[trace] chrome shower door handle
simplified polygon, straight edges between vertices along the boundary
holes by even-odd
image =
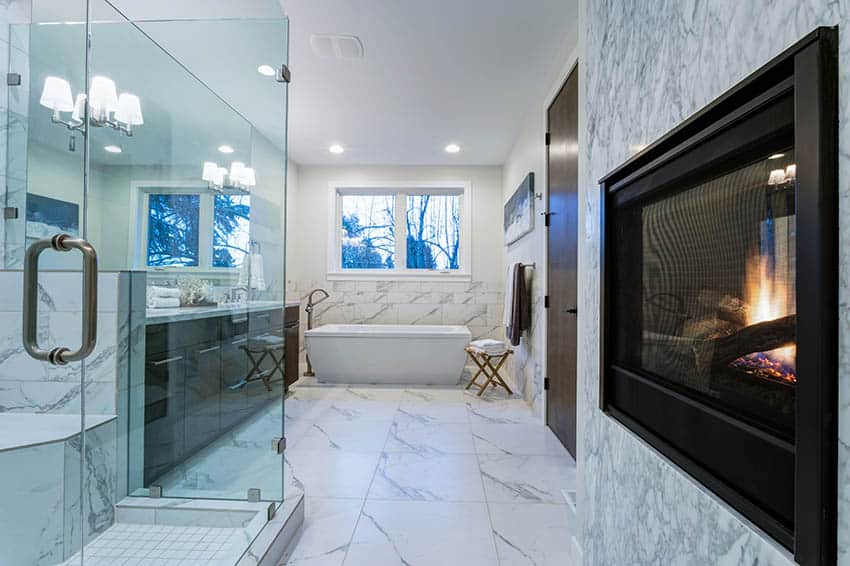
[[[64,365],[68,363],[81,360],[88,356],[95,349],[97,333],[97,309],[98,263],[96,250],[88,241],[65,234],[59,234],[50,238],[37,241],[28,248],[25,256],[23,286],[23,343],[26,350],[33,358],[56,365]],[[50,350],[43,350],[38,343],[38,284],[39,256],[47,249],[63,252],[79,250],[83,255],[82,325],[80,349],[73,351],[65,347],[57,347]]]

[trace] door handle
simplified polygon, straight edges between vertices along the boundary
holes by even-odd
[[[79,361],[90,355],[96,346],[97,326],[98,261],[96,250],[89,242],[81,238],[75,238],[67,234],[59,234],[49,238],[40,240],[28,247],[25,257],[23,283],[24,287],[23,300],[23,344],[29,355],[38,360],[48,362],[54,365],[64,365],[70,362]],[[66,347],[56,347],[50,350],[45,350],[39,347],[37,333],[38,305],[38,287],[39,255],[48,248],[61,252],[68,252],[75,249],[80,251],[83,257],[82,322],[80,349],[73,351]]]
[[[562,312],[575,315],[577,314],[577,308],[566,308],[568,309],[563,309]]]

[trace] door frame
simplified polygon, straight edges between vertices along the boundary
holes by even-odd
[[[557,74],[557,81],[553,83],[543,101],[540,117],[543,134],[547,133],[549,128],[548,113],[549,108],[555,100],[573,71],[578,72],[579,86],[579,147],[584,147],[584,136],[581,126],[585,120],[582,103],[584,99],[581,86],[584,79],[577,46],[572,50]],[[549,243],[549,232],[547,227],[543,244],[542,261],[538,263],[540,275],[543,279],[545,296],[549,294],[549,275],[548,271]],[[542,148],[543,170],[541,188],[546,211],[548,214],[549,194],[549,174],[548,147],[544,144]],[[542,373],[544,380],[548,373],[548,353],[549,339],[548,335],[549,313],[548,308],[543,308],[542,324],[546,331],[544,331],[542,359]],[[577,351],[576,386],[576,415],[582,415],[582,383],[580,351]],[[577,419],[576,428],[576,462],[581,461],[583,430],[582,419]],[[578,226],[584,225],[584,211],[582,207],[581,190],[581,182],[583,170],[582,160],[578,158],[579,196]],[[581,335],[582,311],[582,294],[581,286],[577,285],[579,312],[577,318],[577,337]],[[541,420],[547,426],[548,392],[544,387]],[[577,280],[582,281],[582,246],[577,245]]]

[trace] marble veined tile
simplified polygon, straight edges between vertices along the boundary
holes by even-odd
[[[306,497],[305,502],[305,520],[296,543],[287,553],[287,557],[281,564],[303,566],[338,566],[342,565],[364,501],[356,499],[339,499]]]
[[[576,486],[576,470],[574,460],[568,456],[527,456],[502,454],[496,455],[482,454],[478,456],[487,502],[536,503],[566,504],[561,490],[574,490]]]
[[[369,501],[377,499],[392,499],[426,501],[484,501],[484,493],[477,458],[473,455],[425,455],[399,452],[382,454],[368,496]]]
[[[354,451],[365,452],[378,452],[383,449],[391,423],[383,421],[372,421],[366,420],[348,421],[320,420],[311,425],[292,446],[293,449]]]
[[[403,404],[414,403],[464,403],[470,398],[467,392],[459,388],[424,388],[408,388],[404,390],[401,400]]]
[[[307,497],[365,498],[381,453],[370,453],[335,450],[309,450],[293,449],[286,452],[284,460],[285,493],[289,494],[294,490],[303,492]]]
[[[389,452],[411,452],[423,455],[461,454],[475,454],[475,449],[469,423],[441,423],[423,422],[400,412],[400,417],[391,425],[384,451]]]
[[[433,402],[413,402],[404,401],[399,405],[396,421],[415,421],[424,424],[451,423],[469,423],[469,414],[465,404],[458,402],[445,401]]]
[[[489,503],[489,510],[500,566],[541,566],[546,565],[579,566],[567,560],[570,556],[572,543],[568,525],[568,514],[566,506],[547,504],[523,504]]]
[[[331,401],[327,409],[320,416],[317,420],[350,422],[361,421],[392,421],[399,404],[398,400],[371,400],[338,399]]]
[[[367,501],[359,521],[344,566],[413,566],[426,565],[455,566],[493,566],[497,560],[486,504],[482,503],[456,503],[409,501]]]
[[[471,429],[476,451],[481,454],[549,455],[568,456],[569,454],[553,432],[546,426],[538,424],[472,424]]]
[[[486,398],[478,399],[467,402],[471,424],[541,424],[540,418],[536,415],[531,407],[521,399],[504,399],[490,400]]]

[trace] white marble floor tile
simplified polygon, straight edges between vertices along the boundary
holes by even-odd
[[[413,452],[423,455],[462,454],[475,454],[475,449],[469,423],[454,423],[424,424],[418,420],[403,416],[391,425],[384,451],[389,452]]]
[[[477,458],[473,455],[448,455],[432,456],[401,452],[397,453],[384,453],[381,457],[367,499],[389,499],[431,501],[484,501],[484,493]]]
[[[389,430],[392,423],[384,421],[357,420],[351,421],[320,420],[313,423],[292,445],[292,449],[317,450],[324,449],[369,452],[378,452],[382,450],[386,441]]]
[[[285,493],[295,490],[301,491],[308,497],[320,497],[365,498],[381,453],[354,452],[338,450],[311,450],[293,449],[286,452],[284,460]]]
[[[344,564],[346,566],[492,566],[498,563],[486,505],[482,503],[460,503],[401,501],[367,501],[360,518]]]
[[[523,425],[509,424],[472,424],[471,429],[476,451],[481,454],[551,455],[563,456],[570,455],[549,427],[538,424],[527,424]]]
[[[400,418],[418,421],[422,423],[469,423],[469,413],[464,403],[449,402],[445,401],[425,402],[417,402],[403,401],[399,406],[396,420]]]
[[[489,510],[500,566],[573,566],[568,560],[571,554],[571,534],[568,527],[569,518],[566,507],[562,505],[540,504],[517,504],[489,503]]]
[[[328,412],[332,402],[330,399],[306,399],[287,397],[284,402],[284,413],[286,421],[290,422],[298,420],[311,421],[321,418],[324,414]]]
[[[349,422],[360,421],[392,421],[399,406],[398,400],[371,400],[337,399],[332,401],[328,407],[317,420]]]
[[[386,401],[395,402],[400,401],[404,393],[404,389],[400,388],[364,387],[351,386],[340,389],[337,399],[343,400],[366,401]]]
[[[561,490],[575,490],[575,463],[570,456],[534,456],[481,454],[478,456],[487,502],[543,503],[566,504]]]
[[[404,390],[401,400],[404,403],[463,403],[467,401],[469,397],[467,393],[461,388],[430,388],[424,387],[422,388],[408,388]]]
[[[542,425],[542,421],[534,413],[530,406],[521,399],[498,400],[474,400],[467,403],[471,424],[533,424]]]
[[[300,533],[282,564],[304,566],[340,566],[343,562],[363,504],[363,500],[351,499],[313,498],[308,496],[305,500],[305,521]]]

